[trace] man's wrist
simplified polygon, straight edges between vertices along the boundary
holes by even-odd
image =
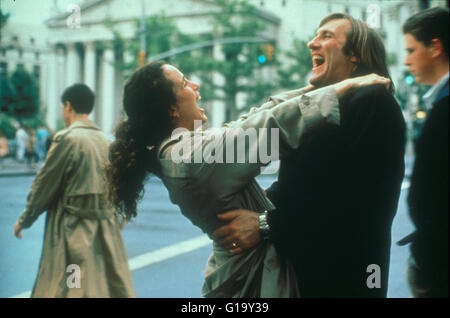
[[[259,215],[258,220],[259,218],[259,229],[261,236],[262,240],[266,240],[264,241],[270,240],[270,229],[269,225],[267,221],[267,215],[268,211],[267,210],[265,211]]]

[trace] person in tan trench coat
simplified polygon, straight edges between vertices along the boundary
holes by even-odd
[[[65,90],[62,96],[63,107],[62,114],[67,128],[56,134],[45,163],[36,176],[27,199],[26,207],[16,224],[14,230],[16,237],[21,238],[21,230],[29,228],[43,211],[47,210],[43,248],[37,277],[30,297],[135,297],[127,256],[121,233],[121,226],[115,209],[108,199],[105,171],[104,167],[108,161],[108,152],[109,142],[98,127],[87,118],[94,105],[94,94],[85,84],[75,84]]]

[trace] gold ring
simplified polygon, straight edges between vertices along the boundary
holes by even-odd
[[[239,245],[235,242],[233,242],[232,245],[233,248],[235,248]]]

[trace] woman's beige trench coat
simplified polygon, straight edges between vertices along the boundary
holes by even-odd
[[[90,120],[75,121],[71,126],[56,135],[46,161],[33,182],[25,210],[18,221],[22,228],[29,228],[43,211],[47,210],[43,248],[37,277],[31,297],[135,297],[125,248],[115,210],[107,200],[107,186],[104,173],[104,167],[107,162],[109,142],[97,126]]]

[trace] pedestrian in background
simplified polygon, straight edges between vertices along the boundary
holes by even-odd
[[[8,141],[3,131],[0,131],[0,168],[2,168],[4,158],[5,158],[8,153]]]
[[[49,135],[46,140],[45,144],[45,148],[46,156],[50,148],[53,141],[54,136],[55,134],[51,128],[47,126],[47,130],[49,131]]]
[[[46,146],[47,140],[50,135],[50,131],[43,125],[39,125],[36,134],[37,132],[37,150],[38,156],[40,161],[44,160],[47,152],[46,150]]]
[[[423,100],[427,103],[430,109],[416,143],[415,152],[415,160],[408,199],[410,216],[415,226],[415,231],[399,242],[400,246],[411,242],[407,275],[410,291],[414,297],[448,297],[448,234],[449,148],[449,58],[448,43],[449,9],[436,7],[419,12],[412,16],[404,23],[403,28],[407,54],[405,64],[418,83],[432,85],[431,89],[423,96]]]
[[[38,140],[37,139],[36,130],[33,128],[29,128],[28,131],[28,136],[26,144],[26,151],[25,155],[29,168],[34,169],[36,165],[36,164],[39,160],[37,150],[37,144]]]
[[[44,164],[33,182],[24,211],[14,227],[14,233],[18,238],[22,237],[21,231],[31,226],[42,212],[47,210],[43,248],[38,273],[32,292],[31,297],[135,297],[125,248],[116,211],[108,199],[105,171],[105,166],[108,162],[108,152],[109,142],[96,124],[88,119],[88,114],[93,110],[95,94],[85,84],[76,84],[66,89],[61,98],[63,104],[62,115],[67,128],[56,134]],[[78,276],[73,277],[72,272],[78,268]],[[69,285],[69,277],[74,278]]]
[[[23,162],[25,157],[26,149],[27,142],[28,136],[22,125],[20,125],[16,132],[15,136],[16,142],[16,158],[19,162]]]

